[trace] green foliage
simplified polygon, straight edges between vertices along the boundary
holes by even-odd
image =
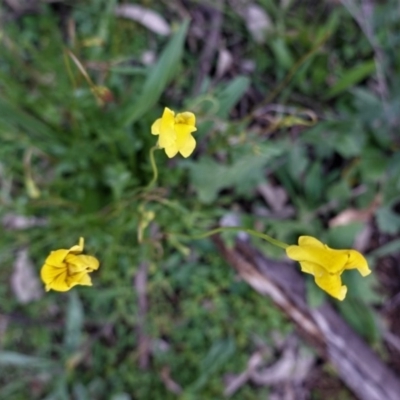
[[[198,193],[199,200],[205,203],[210,204],[217,200],[218,192],[224,189],[234,187],[239,195],[245,195],[254,192],[255,186],[263,181],[263,171],[266,165],[272,162],[284,153],[284,146],[281,144],[264,144],[252,150],[246,145],[247,154],[241,155],[235,155],[236,161],[229,165],[222,165],[211,159],[206,157],[199,161],[190,163],[191,179],[193,185]]]
[[[345,73],[329,90],[326,97],[333,97],[341,93],[347,89],[352,87],[372,74],[375,70],[375,64],[374,59],[370,61],[366,61],[352,68]]]
[[[125,112],[126,117],[123,117],[123,125],[129,125],[140,118],[153,107],[154,107],[168,84],[174,76],[178,70],[182,53],[184,41],[189,24],[186,20],[175,34],[161,54],[159,59],[156,65],[152,67],[151,71],[144,84],[141,94],[138,98],[135,92],[133,103],[128,105]]]

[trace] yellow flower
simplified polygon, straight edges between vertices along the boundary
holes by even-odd
[[[161,149],[165,149],[166,154],[170,158],[174,157],[178,152],[185,158],[191,155],[195,148],[196,142],[192,135],[192,132],[196,131],[195,122],[195,115],[190,112],[177,113],[176,117],[173,111],[166,107],[161,118],[157,119],[153,124],[151,128],[151,133],[154,135],[159,135],[158,145]]]
[[[301,236],[298,241],[298,245],[291,245],[286,248],[286,252],[288,257],[296,261],[300,262],[302,272],[310,274],[314,276],[315,282],[320,288],[332,296],[340,300],[345,298],[347,291],[347,287],[342,285],[341,276],[342,272],[347,269],[357,269],[363,277],[371,273],[366,260],[357,250],[338,250],[332,249],[315,238],[308,236]]]
[[[84,285],[91,286],[92,284],[89,273],[99,268],[99,261],[94,257],[81,254],[84,248],[84,239],[81,237],[78,245],[72,246],[69,250],[65,249],[61,249],[53,251],[50,253],[41,269],[41,278],[45,285],[46,292],[52,289],[56,291],[67,291],[76,285]]]

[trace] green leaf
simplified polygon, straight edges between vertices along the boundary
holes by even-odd
[[[243,96],[250,84],[250,80],[246,77],[242,76],[238,76],[230,82],[215,90],[214,96],[211,101],[205,102],[202,105],[202,110],[203,114],[208,115],[217,116],[222,119],[227,119],[230,113],[233,108]],[[195,136],[202,137],[213,129],[214,123],[213,121],[205,121],[199,126]]]
[[[66,318],[66,325],[64,341],[64,345],[67,353],[73,352],[77,351],[82,339],[82,330],[83,326],[84,318],[83,310],[81,302],[76,291],[69,292],[69,299]]]
[[[338,80],[336,84],[329,89],[326,97],[330,98],[335,96],[360,82],[370,75],[375,71],[375,62],[372,60],[360,64],[350,69]]]
[[[400,216],[392,211],[390,207],[385,206],[378,209],[376,213],[376,217],[378,226],[381,231],[385,233],[394,234],[398,233],[400,229]]]
[[[242,97],[247,90],[250,84],[249,78],[242,76],[238,76],[231,82],[217,95],[217,99],[219,103],[219,108],[216,114],[218,116],[221,118],[227,118],[231,110],[237,103]]]
[[[275,58],[279,67],[285,70],[289,70],[293,66],[294,62],[293,58],[290,52],[289,48],[283,38],[279,37],[270,41],[270,45],[272,50],[274,54],[274,58]]]
[[[348,295],[352,298],[362,299],[365,304],[372,303],[377,304],[382,302],[382,296],[376,290],[376,288],[379,284],[377,274],[373,273],[365,277],[362,277],[357,270],[346,270],[342,276],[344,284],[348,286]],[[372,267],[373,264],[369,262],[369,266]]]
[[[392,254],[399,251],[400,247],[400,237],[399,239],[395,239],[373,251],[368,254],[368,258],[373,260],[374,259],[388,255]]]
[[[343,157],[348,158],[360,155],[363,151],[365,140],[365,134],[357,120],[355,121],[344,131],[338,131],[333,134],[333,146],[336,151]]]
[[[326,197],[331,200],[337,200],[341,203],[346,204],[349,200],[351,197],[351,190],[348,183],[344,180],[340,180],[340,181],[334,183],[334,184],[330,185],[326,192]]]
[[[37,357],[24,355],[16,352],[8,351],[0,351],[0,366],[11,366],[25,368],[30,368],[47,369],[49,370],[54,369],[55,364],[53,361]]]
[[[234,340],[230,338],[228,339],[223,339],[215,342],[212,346],[205,358],[201,364],[201,372],[200,376],[191,386],[189,390],[196,391],[202,388],[215,373],[233,356],[236,347]]]
[[[79,400],[86,400],[90,398],[88,391],[85,386],[80,383],[77,383],[73,385],[73,389],[74,399]]]
[[[178,70],[182,54],[184,42],[189,23],[187,19],[172,38],[163,51],[156,65],[151,70],[145,82],[141,93],[138,98],[134,93],[135,98],[133,99],[132,104],[128,106],[123,117],[123,125],[128,125],[136,121],[152,108],[156,104],[166,87],[175,75]]]
[[[342,157],[347,158],[360,155],[364,148],[366,139],[365,130],[361,122],[354,118],[350,118],[346,120],[336,121],[327,121],[318,123],[315,127],[309,129],[303,136],[304,141],[315,146],[317,153],[320,157],[330,157],[333,151],[337,151]]]
[[[194,163],[190,164],[190,173],[192,182],[198,194],[200,201],[207,204],[212,203],[216,198],[218,193],[225,185],[230,183],[225,181],[225,175],[227,172],[227,167],[219,164],[215,161],[208,157],[204,157],[194,165]]]
[[[263,170],[265,165],[275,158],[283,154],[285,145],[269,144],[261,146],[259,154],[247,154],[230,165],[222,165],[208,157],[204,157],[198,162],[189,164],[190,172],[192,183],[197,191],[201,202],[208,203],[215,201],[219,191],[226,188],[234,187],[239,194],[245,194],[254,190],[255,186],[264,179]]]
[[[308,170],[305,176],[304,184],[304,188],[307,198],[311,203],[318,204],[318,202],[321,198],[326,182],[322,177],[322,164],[319,162],[314,162]]]
[[[62,375],[58,380],[54,386],[55,386],[54,390],[47,396],[42,400],[66,400],[70,399],[68,392],[67,386],[66,379],[65,375]]]
[[[37,137],[43,140],[46,139],[50,139],[54,137],[55,133],[49,126],[44,123],[34,116],[25,111],[22,110],[4,98],[0,97],[0,119],[2,120],[14,128],[18,127],[29,133],[35,137]]]
[[[111,400],[130,400],[132,399],[130,395],[126,393],[120,393],[112,395]]]
[[[307,156],[305,146],[297,145],[291,149],[288,155],[288,159],[287,166],[288,171],[292,180],[300,185],[301,178],[302,178],[305,171],[309,164],[309,160]]]
[[[336,302],[339,309],[344,318],[355,331],[365,338],[371,343],[376,342],[379,338],[380,334],[376,322],[374,313],[371,308],[366,305],[363,301],[357,298],[354,298],[348,295],[346,299],[342,302]]]
[[[307,304],[312,308],[316,308],[322,305],[326,300],[327,296],[324,291],[317,286],[313,278],[309,277],[307,277],[305,281],[306,283],[306,292]]]
[[[361,222],[354,222],[343,226],[338,226],[330,228],[327,237],[327,241],[331,247],[340,249],[341,248],[351,248],[357,235],[363,230],[365,224]]]
[[[383,152],[375,148],[371,147],[368,147],[364,149],[360,162],[359,167],[363,177],[363,181],[376,181],[381,179],[386,172],[388,164],[390,160]]]
[[[132,175],[131,173],[122,162],[116,164],[108,165],[104,168],[104,177],[105,183],[111,188],[115,200],[120,200],[125,190],[132,180]]]

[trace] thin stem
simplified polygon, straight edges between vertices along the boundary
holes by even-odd
[[[70,62],[66,51],[63,52],[64,61],[67,71],[69,77],[73,87],[75,91],[77,87],[77,85],[74,76],[72,72]]]
[[[96,89],[96,85],[93,82],[83,66],[76,56],[68,49],[66,49],[67,54],[69,55],[86,80],[91,89]]]
[[[150,189],[156,182],[158,178],[158,169],[155,161],[154,154],[155,150],[159,149],[158,148],[158,146],[155,146],[151,148],[149,153],[151,166],[152,168],[153,173],[153,177],[152,179],[146,187],[146,189]]]
[[[265,240],[274,245],[283,249],[286,249],[289,245],[271,237],[271,236],[261,233],[251,229],[240,227],[221,227],[208,231],[202,234],[190,236],[191,235],[175,234],[172,235],[184,237],[188,239],[195,240],[205,238],[216,234],[221,232],[230,231],[242,231],[247,233],[253,236],[258,237]]]

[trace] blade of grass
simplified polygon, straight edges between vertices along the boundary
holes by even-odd
[[[122,119],[124,127],[136,121],[141,117],[156,104],[165,88],[177,72],[180,62],[182,54],[184,42],[189,23],[187,19],[172,38],[163,51],[157,63],[150,72],[145,82],[140,95],[126,109]]]
[[[49,139],[54,137],[54,132],[51,128],[41,121],[35,117],[20,109],[4,98],[0,97],[0,118],[11,126],[18,127],[22,128],[28,132],[41,139]]]
[[[217,113],[218,116],[222,118],[227,118],[231,110],[242,97],[247,90],[250,84],[250,80],[246,77],[242,76],[238,76],[224,88],[218,96],[217,96],[220,103],[220,107]]]
[[[375,71],[375,63],[373,60],[371,61],[364,62],[354,67],[349,70],[339,79],[335,85],[331,87],[326,96],[327,99],[331,98],[343,92],[349,88],[355,85],[366,78],[370,75]]]
[[[11,366],[25,368],[32,368],[47,369],[49,370],[54,369],[55,364],[50,360],[45,359],[37,357],[24,355],[16,352],[8,351],[0,351],[0,366]]]

